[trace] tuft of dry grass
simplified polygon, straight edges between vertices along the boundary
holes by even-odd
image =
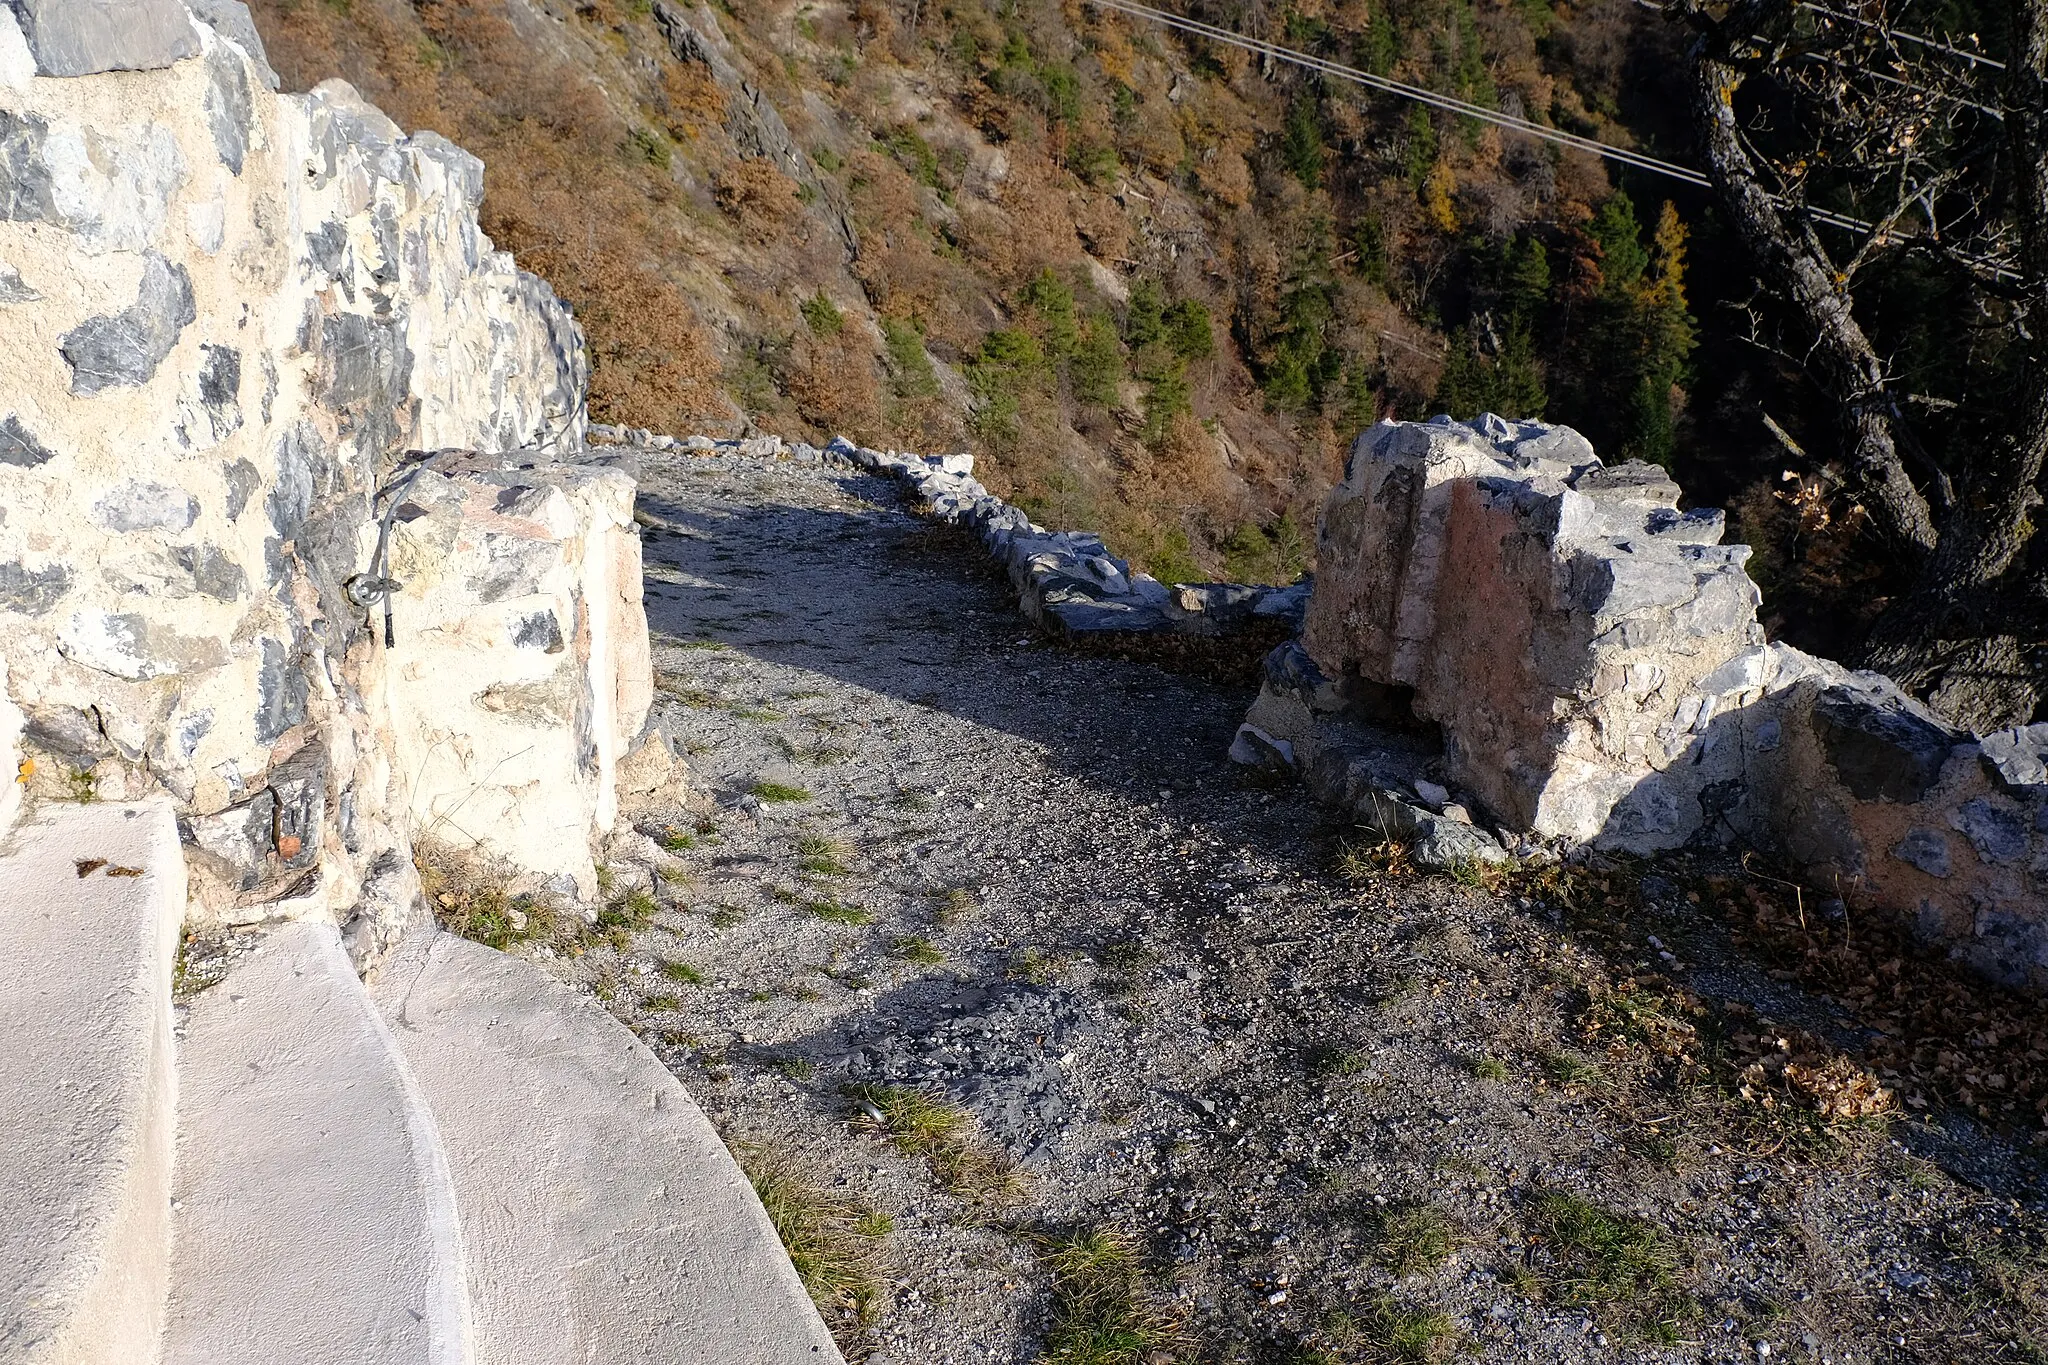
[[[579,917],[541,896],[513,896],[505,889],[515,876],[511,869],[493,866],[484,861],[437,844],[422,842],[415,849],[415,864],[424,892],[438,924],[446,931],[502,951],[524,942],[562,943],[575,941],[586,927]]]
[[[1118,1227],[1093,1227],[1041,1239],[1040,1260],[1052,1277],[1053,1319],[1046,1335],[1044,1360],[1050,1365],[1146,1365],[1180,1359],[1188,1344],[1182,1315],[1151,1287],[1136,1238]]]
[[[884,1136],[903,1154],[922,1158],[943,1189],[972,1206],[993,1207],[1013,1203],[1025,1193],[1024,1177],[1007,1153],[980,1138],[970,1113],[940,1096],[915,1087],[895,1085],[854,1085],[845,1091],[855,1108],[854,1127]]]
[[[805,1287],[843,1345],[850,1345],[852,1336],[872,1322],[882,1301],[889,1266],[884,1240],[891,1222],[855,1199],[825,1189],[807,1164],[787,1150],[760,1144],[741,1144],[733,1150]]]

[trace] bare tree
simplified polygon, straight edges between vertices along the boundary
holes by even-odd
[[[1842,454],[1885,552],[1898,557],[1908,586],[1889,601],[1870,633],[1863,663],[1886,672],[1955,720],[1985,730],[2027,721],[2041,703],[2048,617],[2048,539],[2034,536],[2048,437],[2048,0],[2003,0],[2003,65],[1968,38],[1931,34],[1894,19],[1890,0],[1742,0],[1732,5],[1684,0],[1679,11],[1692,27],[1690,106],[1710,178],[1765,292],[1755,335],[1795,360],[1835,413]],[[1938,275],[1940,307],[1953,310],[1982,354],[1970,394],[1923,401],[1902,376],[1859,291],[1899,269]]]

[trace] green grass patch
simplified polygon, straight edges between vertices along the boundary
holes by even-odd
[[[1361,1360],[1396,1362],[1400,1365],[1435,1365],[1456,1356],[1460,1340],[1455,1324],[1447,1314],[1408,1306],[1386,1296],[1375,1299],[1357,1317],[1341,1312],[1330,1315],[1319,1335],[1321,1347],[1307,1356],[1303,1365],[1342,1365]]]
[[[1675,1341],[1679,1325],[1697,1314],[1697,1305],[1678,1283],[1681,1255],[1660,1229],[1645,1220],[1606,1210],[1581,1197],[1561,1191],[1546,1191],[1535,1198],[1529,1220],[1533,1232],[1539,1237],[1550,1261],[1541,1278],[1564,1302],[1612,1312],[1632,1321],[1652,1340]]]
[[[660,972],[666,979],[682,984],[695,986],[704,984],[706,979],[701,970],[690,964],[678,961],[667,961],[661,964]]]
[[[872,1322],[882,1301],[886,1264],[875,1220],[879,1216],[858,1201],[825,1189],[793,1154],[764,1146],[742,1145],[734,1151],[809,1295],[832,1326],[859,1328]]]
[[[1600,1067],[1592,1061],[1567,1051],[1554,1051],[1544,1055],[1541,1060],[1544,1070],[1552,1080],[1564,1085],[1585,1087],[1599,1084],[1603,1075]]]
[[[947,889],[939,893],[934,899],[933,911],[935,920],[940,927],[947,927],[972,915],[980,909],[980,895],[974,888],[962,886]]]
[[[1376,1232],[1380,1261],[1395,1277],[1402,1278],[1438,1269],[1449,1260],[1457,1245],[1456,1230],[1444,1212],[1427,1204],[1412,1203],[1393,1206],[1380,1215]]]
[[[928,940],[914,936],[907,936],[895,940],[894,949],[896,956],[905,961],[921,965],[936,965],[945,961],[945,955]]]
[[[806,788],[765,780],[756,782],[750,791],[757,799],[765,803],[795,803],[811,800],[813,794]]]
[[[813,833],[805,833],[797,836],[794,846],[799,859],[799,866],[806,872],[818,877],[840,877],[848,874],[853,853],[852,845],[845,840]]]
[[[856,926],[872,923],[872,914],[864,908],[845,904],[834,898],[827,897],[803,902],[803,909],[815,918],[829,922]]]
[[[971,1115],[942,1097],[916,1087],[893,1085],[854,1085],[844,1091],[855,1107],[854,1126],[884,1136],[904,1155],[919,1157],[946,1191],[973,1205],[1011,1204],[1023,1194],[1023,1180],[1007,1153],[979,1141]]]
[[[1050,1365],[1137,1365],[1163,1358],[1173,1358],[1186,1342],[1182,1320],[1170,1304],[1153,1290],[1135,1238],[1118,1228],[1091,1228],[1047,1239],[1039,1256],[1052,1278],[1052,1321],[1046,1335],[1044,1360]]]

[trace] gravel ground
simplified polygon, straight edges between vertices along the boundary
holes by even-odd
[[[1251,692],[1138,662],[1074,655],[1035,637],[972,547],[914,517],[884,480],[828,470],[649,454],[641,502],[662,726],[688,748],[702,808],[649,821],[614,849],[614,894],[650,893],[614,943],[525,950],[604,996],[680,1075],[737,1149],[797,1166],[822,1188],[887,1217],[888,1282],[865,1322],[838,1323],[850,1357],[914,1365],[1040,1360],[1064,1312],[1044,1260],[1049,1240],[1084,1229],[1122,1229],[1140,1249],[1155,1318],[1182,1323],[1179,1343],[1067,1359],[1608,1361],[2017,1361],[2046,1359],[2041,1148],[2017,1147],[1956,1117],[1834,1122],[1742,1090],[1724,1038],[1842,1034],[1829,1010],[1746,960],[1687,895],[1721,873],[1707,864],[1535,871],[1485,886],[1409,874],[1394,851],[1356,849],[1297,788],[1260,788],[1222,759]],[[901,1151],[865,1119],[851,1086],[916,1085],[973,1115],[975,1160],[948,1167]]]

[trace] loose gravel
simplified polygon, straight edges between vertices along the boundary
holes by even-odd
[[[1396,852],[1358,847],[1295,787],[1261,787],[1223,759],[1250,687],[1062,649],[1034,635],[973,547],[917,518],[884,480],[830,469],[649,454],[640,500],[662,728],[687,751],[700,803],[646,820],[612,850],[613,894],[648,893],[657,909],[624,943],[549,957],[551,967],[605,997],[682,1078],[736,1148],[775,1149],[888,1220],[889,1285],[867,1323],[836,1323],[850,1357],[912,1365],[1041,1360],[1054,1306],[1043,1248],[1059,1233],[1113,1227],[1138,1239],[1158,1301],[1187,1324],[1178,1352],[1102,1358],[1232,1361],[2018,1361],[2047,1359],[2048,1263],[2038,1152],[1954,1119],[1819,1123],[1744,1099],[1684,1002],[1828,1033],[1828,1012],[1741,958],[1683,894],[1694,869],[1601,868],[1473,886],[1404,872]],[[920,1086],[971,1113],[981,1143],[1024,1173],[1021,1199],[959,1198],[928,1162],[877,1135],[850,1086]]]

